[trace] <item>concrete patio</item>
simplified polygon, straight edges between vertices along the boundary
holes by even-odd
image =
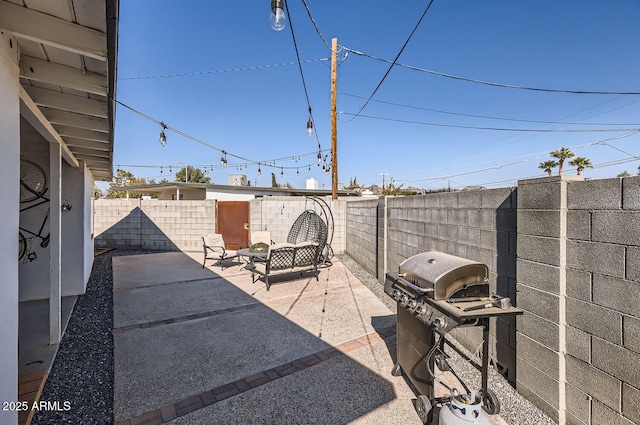
[[[237,264],[223,270],[216,266],[201,267],[201,255],[173,252],[113,258],[115,380],[114,385],[114,415],[116,424],[306,423],[331,424],[346,423],[421,424],[414,409],[415,395],[402,377],[393,377],[390,373],[395,357],[395,315],[336,259],[332,267],[321,269],[318,282],[314,277],[275,280],[269,292],[262,281],[252,283],[250,273]],[[496,415],[494,423],[505,423]]]

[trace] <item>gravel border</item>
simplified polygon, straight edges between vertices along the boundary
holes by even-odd
[[[493,368],[489,368],[489,387],[496,395],[501,404],[500,417],[510,425],[553,425],[557,424],[552,419],[517,392],[506,379]],[[397,303],[384,293],[383,287],[372,274],[364,269],[348,255],[336,255],[342,263],[354,276],[374,293],[393,313],[397,315]],[[480,387],[480,373],[465,360],[450,349],[446,352],[452,356],[448,361],[452,367],[464,382],[469,384],[473,388],[475,382]],[[465,349],[459,346],[467,355],[471,354]]]
[[[68,424],[79,425],[105,424],[110,425],[114,423],[113,413],[114,345],[112,332],[113,324],[113,294],[112,257],[153,253],[149,251],[112,250],[95,257],[90,277],[88,281],[86,293],[78,298],[61,342],[53,365],[46,382],[40,400],[49,401],[70,402],[72,408],[67,411],[37,411],[31,423],[35,425],[57,425]]]

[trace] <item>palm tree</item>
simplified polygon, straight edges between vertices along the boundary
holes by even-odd
[[[576,157],[576,158],[570,161],[568,164],[577,168],[577,175],[581,175],[584,168],[593,168],[593,166],[590,160],[586,158],[582,157]]]
[[[543,162],[540,163],[538,168],[539,168],[548,173],[548,176],[552,176],[552,169],[558,166],[559,164],[558,162],[551,160]]]
[[[562,147],[561,149],[551,152],[550,155],[556,158],[558,158],[558,175],[561,176],[563,170],[563,166],[565,159],[571,158],[575,157],[575,153],[572,152],[570,148],[568,148]]]

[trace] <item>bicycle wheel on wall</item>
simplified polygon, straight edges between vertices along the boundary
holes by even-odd
[[[18,260],[22,259],[26,252],[27,242],[25,237],[20,231],[19,233],[19,241]]]
[[[20,202],[22,203],[32,201],[42,196],[47,189],[47,180],[44,170],[38,165],[33,162],[22,159],[20,161]]]

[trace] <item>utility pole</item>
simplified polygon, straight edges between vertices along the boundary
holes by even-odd
[[[338,188],[338,173],[337,150],[337,108],[336,104],[337,90],[337,38],[332,38],[331,71],[331,149],[332,159],[331,164],[332,170],[332,199],[335,200],[338,198],[337,192]]]
[[[379,173],[382,177],[382,195],[384,195],[385,187],[385,176],[389,174],[382,172],[384,173]]]

